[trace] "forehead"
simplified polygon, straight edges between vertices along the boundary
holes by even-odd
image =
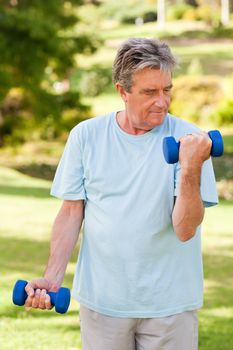
[[[144,69],[139,71],[134,74],[132,78],[132,86],[135,88],[151,88],[155,89],[163,88],[170,85],[172,81],[172,73],[169,71],[165,71],[158,69],[146,68]]]

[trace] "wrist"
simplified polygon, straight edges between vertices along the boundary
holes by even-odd
[[[181,184],[185,185],[185,187],[189,187],[191,186],[193,188],[200,188],[201,176],[201,167],[199,168],[195,168],[183,167],[185,168],[181,168]]]
[[[60,287],[60,283],[53,278],[51,278],[48,274],[47,276],[45,273],[44,278],[47,282],[48,286],[48,290],[51,291],[56,292]]]
[[[182,162],[181,165],[181,170],[183,174],[191,176],[192,175],[197,175],[201,173],[202,167],[203,162],[191,162],[193,163],[186,162]]]

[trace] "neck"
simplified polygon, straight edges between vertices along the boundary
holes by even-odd
[[[129,134],[134,135],[142,135],[148,132],[150,130],[144,130],[136,127],[131,124],[133,123],[130,123],[130,119],[129,119],[125,110],[117,113],[116,118],[118,124],[122,130]]]

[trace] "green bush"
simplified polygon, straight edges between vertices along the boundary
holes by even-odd
[[[95,65],[90,68],[92,69],[84,70],[78,70],[74,72],[71,78],[71,87],[73,91],[77,90],[81,92],[85,96],[93,97],[98,95],[111,86],[112,80],[112,74],[111,69],[99,66],[100,65]]]
[[[168,10],[167,16],[169,20],[177,20],[184,19],[185,15],[188,11],[195,11],[194,7],[191,6],[183,3],[182,3],[171,6],[170,6]]]
[[[214,76],[194,76],[191,75],[187,76],[182,76],[174,80],[174,85],[171,105],[170,108],[171,113],[176,115],[184,119],[188,120],[192,122],[199,123],[208,121],[210,115],[216,107],[218,103],[223,97],[223,93],[221,89],[219,78]]]
[[[211,33],[211,36],[215,38],[222,38],[227,39],[225,38],[233,39],[233,28],[231,27],[228,28],[219,26],[215,28],[214,27]]]
[[[233,124],[233,75],[228,78],[221,79],[215,76],[209,76],[195,75],[195,73],[200,73],[201,68],[198,61],[192,61],[188,70],[188,74],[185,76],[181,76],[174,80],[174,85],[171,105],[170,108],[170,112],[182,118],[192,122],[204,124],[207,123],[213,123],[219,125],[219,126]]]
[[[213,121],[219,125],[224,125],[233,124],[233,98],[227,98],[222,101],[221,101],[217,107],[216,111],[212,113],[211,117]]]
[[[77,91],[72,91],[59,95],[48,96],[45,92],[40,92],[35,99],[40,101],[42,103],[34,102],[33,96],[28,92],[22,89],[11,89],[2,103],[0,107],[1,124],[0,133],[0,147],[6,144],[16,145],[29,140],[49,139],[49,140],[62,137],[76,124],[85,118],[90,117],[90,107],[82,103],[81,109],[80,106],[80,93]],[[78,104],[74,101],[78,100]]]
[[[211,26],[217,26],[220,20],[220,15],[219,17],[220,10],[216,11],[216,8],[214,12],[213,6],[209,5],[206,4],[206,5],[199,6],[197,9],[197,19],[201,20],[205,22]]]

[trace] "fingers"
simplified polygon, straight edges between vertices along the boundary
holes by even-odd
[[[45,289],[39,290],[41,289],[36,289],[33,296],[28,296],[28,297],[25,302],[25,308],[27,311],[31,309],[32,308],[38,308],[44,310],[44,309],[48,309],[48,310],[52,308],[50,297],[46,292],[46,290]]]
[[[45,307],[46,291],[45,289],[40,290],[42,291],[38,290],[38,308],[43,309],[47,308]]]
[[[51,304],[51,300],[49,295],[47,294],[46,293],[45,302],[45,308],[48,310],[52,309],[53,306]]]
[[[34,295],[34,289],[32,285],[30,283],[30,282],[26,285],[25,290],[29,297],[33,297]]]
[[[201,131],[196,133],[188,134],[180,138],[179,160],[183,166],[195,167],[198,166],[200,167],[204,161],[208,159],[210,156],[212,142],[207,133]]]
[[[189,144],[193,145],[196,144],[198,148],[198,146],[205,147],[208,149],[210,149],[212,144],[212,142],[210,138],[206,132],[204,132],[200,131],[200,132],[190,134],[184,135],[186,136],[181,137],[179,141],[184,145],[189,145]]]

